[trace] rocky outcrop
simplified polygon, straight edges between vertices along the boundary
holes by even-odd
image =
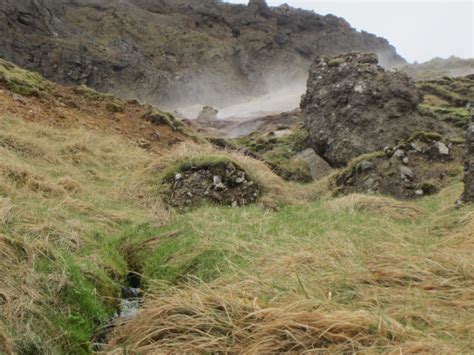
[[[470,104],[471,114],[471,124],[467,130],[466,141],[467,146],[465,162],[465,172],[464,183],[465,187],[464,192],[462,199],[463,202],[474,203],[474,103]]]
[[[333,181],[337,191],[344,194],[358,193],[390,195],[400,199],[413,199],[436,193],[446,186],[452,177],[458,175],[458,168],[462,163],[463,147],[443,140],[439,135],[434,134],[418,133],[410,139],[393,146],[387,148],[382,152],[377,152],[359,157],[337,175]]]
[[[205,122],[218,120],[217,119],[218,110],[210,106],[204,106],[197,118],[198,121]]]
[[[3,0],[0,3],[0,56],[28,69],[32,69],[57,82],[69,84],[85,84],[98,90],[110,92],[127,99],[134,98],[154,104],[165,104],[169,106],[207,102],[212,105],[233,101],[245,96],[263,92],[269,85],[284,84],[297,78],[305,78],[310,61],[317,55],[332,55],[353,50],[361,50],[379,53],[381,60],[388,65],[406,63],[387,41],[370,34],[356,31],[345,20],[332,16],[321,16],[309,11],[294,9],[286,5],[271,8],[263,0],[251,0],[248,5],[235,5],[212,0]]]
[[[350,53],[332,58],[324,57],[317,58],[311,67],[306,92],[301,103],[305,123],[310,133],[311,146],[334,167],[344,166],[352,159],[363,154],[379,150],[407,138],[415,131],[443,132],[447,130],[447,125],[430,117],[419,115],[418,106],[422,100],[422,95],[408,76],[397,71],[386,71],[380,66],[376,55],[363,53]]]

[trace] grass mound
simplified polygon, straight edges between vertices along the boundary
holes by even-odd
[[[335,210],[341,210],[339,209],[347,210],[353,213],[356,211],[369,211],[376,212],[394,219],[418,218],[424,215],[424,210],[413,204],[407,202],[403,202],[390,198],[378,196],[372,196],[360,194],[353,194],[338,198],[330,202],[329,206]]]
[[[168,181],[178,173],[197,168],[207,169],[223,165],[230,163],[241,169],[248,175],[249,179],[255,182],[261,188],[261,194],[259,201],[264,205],[268,207],[276,207],[285,203],[292,203],[296,201],[292,197],[292,190],[281,178],[277,176],[262,162],[243,155],[237,152],[223,151],[217,149],[211,145],[191,143],[187,142],[182,144],[170,154],[159,159],[150,168],[151,174],[155,174],[158,178],[155,182],[158,185]],[[153,182],[148,182],[148,184],[153,184]]]

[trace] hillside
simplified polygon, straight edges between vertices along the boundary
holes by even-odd
[[[145,102],[176,107],[195,103],[221,105],[295,81],[304,82],[309,65],[316,55],[330,55],[357,50],[376,52],[385,66],[401,65],[405,63],[388,41],[365,32],[358,32],[343,19],[331,15],[321,16],[309,11],[294,9],[287,6],[267,7],[265,1],[253,0],[248,6],[227,4],[216,0],[126,0],[65,0],[3,0],[0,5],[0,56],[25,68],[36,70],[49,79],[66,84],[84,84],[99,91],[113,93],[125,99],[138,99]]]
[[[433,80],[440,79],[444,77],[459,77],[474,74],[474,59],[461,59],[454,56],[446,59],[440,58],[435,58],[427,62],[410,64],[403,67],[402,70],[417,80]]]
[[[2,60],[0,64],[0,352],[19,354],[86,354],[95,352],[151,354],[159,352],[213,353],[318,352],[472,353],[472,320],[474,316],[474,206],[454,207],[462,190],[460,162],[449,162],[452,170],[438,193],[411,201],[399,201],[383,195],[339,194],[333,180],[348,170],[336,170],[328,176],[308,184],[285,182],[263,163],[239,152],[212,147],[171,116],[154,108],[100,94],[86,87],[62,87]],[[275,158],[305,141],[298,135],[269,139],[268,124],[261,133],[239,140],[258,151],[273,152]],[[360,157],[352,162],[348,169],[362,162]]]

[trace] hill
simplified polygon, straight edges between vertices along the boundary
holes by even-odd
[[[401,65],[405,63],[388,41],[365,32],[357,32],[344,19],[333,16],[320,16],[313,12],[296,9],[287,6],[267,7],[265,1],[252,0],[248,6],[230,4],[215,0],[126,0],[65,0],[3,0],[0,5],[0,53],[3,58],[26,68],[36,70],[49,79],[65,84],[84,84],[99,91],[115,93],[119,97],[175,107],[197,103],[221,105],[293,81],[304,81],[310,61],[317,55],[331,55],[354,50],[377,52],[385,66]]]

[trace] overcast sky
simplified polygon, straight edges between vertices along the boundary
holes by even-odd
[[[267,0],[268,5],[277,6],[285,2],[292,6],[314,10],[321,15],[330,13],[344,18],[349,21],[352,26],[385,37],[397,48],[398,52],[410,62],[414,61],[423,62],[436,57],[446,58],[453,55],[463,58],[474,58],[474,0],[447,0],[429,1],[419,0],[415,1],[401,0],[367,0],[363,1],[351,0],[295,0]],[[246,4],[248,0],[228,0],[228,2]]]

